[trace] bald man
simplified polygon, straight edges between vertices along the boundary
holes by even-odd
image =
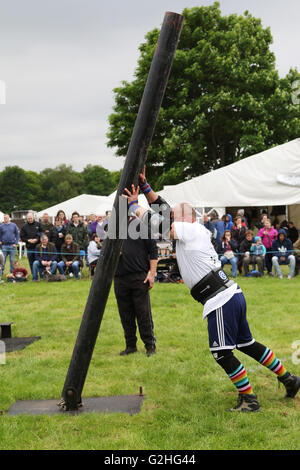
[[[155,193],[146,179],[144,167],[144,172],[138,176],[141,189],[154,213],[139,206],[138,201],[139,187],[132,187],[130,192],[126,187],[124,196],[128,201],[129,213],[138,217],[152,228],[154,235],[163,238],[170,238],[176,240],[176,253],[178,265],[182,278],[189,289],[193,298],[204,306],[202,318],[207,319],[209,342],[209,348],[216,362],[222,367],[238,393],[238,400],[237,405],[228,411],[255,412],[260,411],[260,405],[249,381],[245,366],[234,356],[233,351],[237,349],[254,359],[277,375],[278,380],[285,385],[287,397],[294,398],[300,387],[300,378],[288,372],[272,350],[256,341],[252,336],[246,316],[246,301],[242,291],[238,284],[229,279],[226,274],[221,268],[221,264],[211,242],[210,232],[202,225],[197,223],[195,211],[191,205],[184,203],[178,204],[172,210],[167,202]]]

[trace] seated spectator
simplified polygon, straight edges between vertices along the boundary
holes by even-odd
[[[299,274],[300,262],[300,236],[297,241],[294,243],[293,248],[296,250],[295,255],[296,260],[295,275],[297,275]]]
[[[237,250],[237,245],[236,241],[231,239],[231,233],[228,229],[227,231],[225,231],[222,237],[220,248],[219,250],[221,255],[220,258],[220,262],[221,260],[222,267],[226,264],[231,264],[232,274],[233,279],[237,276],[237,272],[238,258],[235,254]]]
[[[289,221],[288,223],[288,227],[287,236],[291,241],[294,244],[298,240],[299,234],[297,229],[292,221]]]
[[[241,216],[237,215],[234,220],[234,224],[231,230],[232,239],[236,241],[237,243],[237,249],[239,250],[240,245],[241,243],[245,238],[247,227],[245,223],[242,220]]]
[[[241,243],[239,249],[240,254],[239,257],[238,268],[243,267],[246,276],[249,272],[249,264],[251,263],[250,250],[254,241],[254,236],[252,231],[251,230],[247,230],[244,240]],[[239,268],[240,274],[241,272]]]
[[[66,234],[65,241],[62,246],[61,251],[62,260],[58,264],[58,269],[60,274],[65,274],[66,270],[74,274],[76,279],[78,280],[80,276],[79,272],[81,263],[80,258],[80,249],[78,243],[74,242],[71,234]]]
[[[278,232],[278,238],[273,242],[272,247],[273,255],[272,259],[272,263],[274,267],[276,274],[281,280],[283,277],[280,267],[280,265],[285,265],[289,264],[290,269],[289,272],[288,279],[292,279],[294,277],[295,271],[296,260],[294,255],[292,254],[293,250],[293,246],[291,241],[286,237],[286,233],[284,229],[280,229]]]
[[[97,234],[94,234],[93,237],[88,246],[88,260],[91,272],[91,276],[95,275],[94,274],[95,268],[100,255],[101,248],[100,237],[97,236]]]
[[[33,262],[32,275],[33,281],[38,281],[38,273],[42,277],[45,273],[45,271],[53,276],[56,272],[57,266],[57,260],[56,262],[57,256],[55,246],[53,243],[49,242],[47,235],[43,234],[41,237],[41,242],[36,246],[35,261]]]
[[[265,262],[266,268],[269,275],[273,275],[272,272],[272,258],[273,256],[272,251],[272,247],[273,241],[277,239],[278,234],[277,230],[274,229],[271,224],[271,220],[270,219],[266,219],[264,228],[262,228],[258,231],[257,236],[261,237],[262,242],[266,249]]]
[[[13,269],[12,273],[8,274],[7,277],[7,282],[15,282],[13,283],[20,282],[26,282],[28,277],[28,272],[25,268],[20,265],[18,261],[15,261],[13,264]]]
[[[55,225],[52,229],[50,233],[50,241],[55,245],[57,253],[58,253],[57,261],[61,261],[61,254],[60,256],[62,244],[64,243],[66,232],[66,227],[63,223],[62,220],[57,217],[55,219]]]
[[[250,249],[250,255],[251,261],[253,265],[257,265],[258,270],[261,275],[264,275],[264,269],[266,250],[265,246],[262,243],[261,237],[255,237],[254,240],[254,245],[253,243]]]
[[[44,213],[42,218],[41,221],[42,232],[48,236],[48,239],[50,239],[50,233],[53,227],[53,224],[50,222],[48,213]]]

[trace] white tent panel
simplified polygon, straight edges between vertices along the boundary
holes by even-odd
[[[1,224],[4,220],[4,213],[0,211],[0,222]]]
[[[242,207],[255,206],[271,206],[300,204],[300,190],[296,183],[300,174],[300,139],[296,139],[288,143],[273,148],[222,168],[171,187],[165,188],[158,193],[172,205],[181,202],[188,202],[197,207],[229,207],[238,206]]]
[[[43,213],[48,213],[52,217],[56,216],[56,215],[59,210],[63,210],[68,218],[70,218],[73,212],[76,211],[81,215],[86,216],[92,214],[92,213],[101,214],[105,213],[106,210],[111,210],[112,205],[111,201],[108,197],[104,196],[90,195],[83,194],[43,210],[38,213],[38,217],[42,217]]]

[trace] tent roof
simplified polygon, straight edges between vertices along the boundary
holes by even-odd
[[[51,217],[55,216],[59,210],[63,210],[68,218],[70,218],[73,212],[76,211],[81,215],[87,216],[93,213],[100,214],[104,214],[106,210],[111,210],[113,202],[109,197],[105,196],[89,195],[83,194],[43,210],[38,213],[38,217],[42,217],[43,213],[48,213]]]
[[[172,205],[181,202],[187,202],[192,204],[196,207],[226,207],[271,206],[300,204],[300,139],[298,138],[288,143],[275,147],[222,168],[210,172],[174,186],[166,187],[158,193]]]

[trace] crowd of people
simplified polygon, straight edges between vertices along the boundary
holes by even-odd
[[[69,221],[63,210],[59,210],[53,224],[46,212],[39,221],[35,220],[33,213],[29,212],[26,217],[26,221],[20,230],[15,223],[11,221],[8,214],[4,214],[4,221],[0,226],[0,281],[3,275],[7,259],[9,259],[9,272],[6,277],[7,282],[22,282],[27,281],[30,273],[33,282],[37,282],[41,279],[46,279],[59,273],[61,280],[69,276],[79,280],[85,263],[93,277],[102,245],[106,236],[110,211],[102,215],[93,214],[85,218],[75,211]],[[211,233],[211,240],[223,266],[227,264],[231,264],[231,274],[234,279],[239,274],[248,277],[259,277],[265,275],[283,277],[281,265],[289,265],[288,279],[292,278],[299,273],[300,259],[300,243],[299,232],[292,221],[273,224],[266,213],[261,214],[259,223],[251,229],[242,209],[236,212],[234,220],[230,214],[225,215],[220,219],[215,209],[208,214],[203,214],[201,222]],[[25,243],[30,272],[15,259],[19,241]],[[158,243],[159,254],[164,258],[167,253],[176,259],[175,244],[169,245],[167,241]]]
[[[69,221],[64,212],[59,210],[53,224],[50,220],[49,216],[46,212],[38,222],[32,212],[27,212],[26,220],[20,231],[15,223],[11,221],[8,214],[4,214],[4,221],[0,226],[0,280],[3,274],[7,259],[9,259],[9,273],[6,277],[7,282],[22,282],[27,281],[30,274],[34,282],[54,276],[59,272],[60,280],[65,279],[67,275],[79,280],[84,263],[89,268],[92,276],[94,275],[95,266],[100,255],[101,246],[105,238],[110,215],[110,211],[98,216],[93,214],[85,220],[78,212],[74,211]],[[16,253],[19,246],[19,241],[25,243],[30,272],[16,260]]]
[[[212,242],[223,266],[230,263],[231,267],[232,278],[236,278],[238,272],[248,277],[252,276],[261,277],[265,273],[270,276],[277,275],[281,280],[283,277],[281,265],[289,265],[288,279],[292,279],[299,272],[300,260],[300,243],[299,232],[292,221],[275,222],[274,226],[266,213],[262,213],[258,224],[252,230],[250,227],[242,209],[237,212],[234,221],[229,213],[220,220],[215,210],[210,215],[204,214],[203,218],[205,227],[211,231]]]

